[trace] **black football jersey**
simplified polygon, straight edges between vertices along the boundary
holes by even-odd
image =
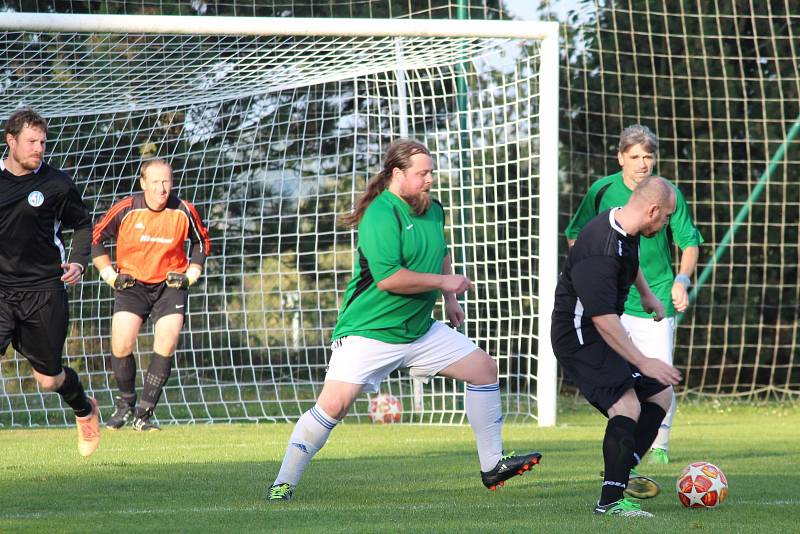
[[[61,263],[79,263],[85,268],[89,260],[91,233],[91,220],[89,212],[72,180],[63,172],[44,163],[35,171],[22,176],[17,176],[8,171],[0,159],[0,287],[19,289],[45,289],[65,287],[60,278],[64,273]],[[70,259],[62,236],[62,228],[74,229]]]
[[[595,316],[611,314],[622,315],[629,289],[636,279],[639,267],[639,236],[628,235],[616,221],[614,216],[619,207],[597,214],[581,231],[575,243],[570,249],[561,270],[556,288],[551,335],[554,346],[566,351],[574,351],[580,346],[597,340],[600,336],[591,319]]]

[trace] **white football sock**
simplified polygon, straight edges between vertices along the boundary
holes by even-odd
[[[286,452],[279,472],[275,480],[274,484],[290,483],[293,487],[297,485],[305,469],[315,455],[325,444],[331,431],[339,421],[332,418],[325,413],[319,405],[315,403],[315,406],[303,414],[298,421],[290,437]]]
[[[477,447],[481,467],[481,471],[487,472],[495,468],[502,456],[502,407],[498,382],[485,385],[477,385],[467,384],[465,398],[465,408],[467,417],[476,437]]]

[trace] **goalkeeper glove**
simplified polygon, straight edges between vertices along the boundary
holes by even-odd
[[[187,270],[185,273],[175,272],[168,272],[167,274],[166,285],[171,288],[180,289],[186,289],[195,283],[200,278],[201,272],[199,268],[192,265]]]
[[[111,287],[116,290],[123,290],[133,286],[135,283],[135,278],[128,274],[118,273],[113,266],[109,265],[101,270],[100,273],[101,278]]]

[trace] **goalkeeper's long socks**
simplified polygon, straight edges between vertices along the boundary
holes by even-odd
[[[160,398],[164,386],[170,377],[173,360],[172,357],[166,357],[154,352],[152,356],[146,373],[145,373],[143,389],[139,407],[136,413],[137,417],[141,417],[148,413],[152,413]]]
[[[619,415],[609,419],[607,426],[603,443],[604,471],[604,478],[599,505],[605,505],[623,499],[623,492],[628,482],[630,472],[635,441],[634,434],[637,424],[634,420],[625,416]]]
[[[135,388],[136,362],[132,353],[124,357],[112,356],[111,363],[112,370],[120,393],[123,398],[128,399],[135,397]]]
[[[502,407],[498,382],[486,385],[476,385],[468,384],[466,388],[465,401],[465,409],[468,420],[475,434],[479,458],[482,472],[488,472],[494,469],[503,454],[502,445]]]
[[[324,446],[332,430],[339,421],[328,416],[319,405],[315,403],[315,406],[303,414],[298,421],[290,437],[286,452],[279,472],[275,480],[274,485],[286,483],[296,486],[314,455]]]

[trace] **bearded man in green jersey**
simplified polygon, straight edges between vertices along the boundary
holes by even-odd
[[[686,310],[689,304],[688,290],[699,256],[699,246],[703,240],[693,221],[687,202],[681,192],[672,184],[676,192],[676,208],[668,223],[654,237],[641,239],[640,250],[640,267],[651,289],[665,307],[666,319],[658,322],[652,320],[652,314],[646,312],[641,302],[641,296],[635,287],[631,288],[625,306],[622,322],[637,348],[648,356],[658,358],[672,366],[673,360],[675,314]],[[618,161],[622,171],[596,181],[587,192],[565,232],[569,245],[572,246],[580,231],[593,217],[604,210],[625,205],[637,185],[652,174],[656,161],[659,140],[647,126],[635,124],[623,130],[618,147]],[[665,416],[654,412],[651,417],[663,417],[661,427],[650,452],[650,463],[668,463],[669,437],[675,409],[674,397],[671,407]],[[674,242],[681,249],[679,272],[674,276],[672,260],[672,246]]]
[[[279,472],[267,495],[270,501],[290,500],[307,465],[326,442],[330,433],[362,392],[377,392],[381,381],[398,367],[408,368],[412,376],[426,381],[435,375],[466,381],[465,412],[476,436],[482,483],[491,490],[538,464],[542,454],[504,455],[501,436],[502,412],[496,362],[463,334],[430,317],[440,295],[444,295],[447,318],[454,327],[460,326],[466,317],[456,297],[473,288],[468,277],[453,274],[445,237],[444,207],[429,194],[433,179],[433,161],[427,147],[415,141],[402,139],[389,145],[381,172],[371,179],[363,196],[357,201],[354,211],[343,219],[344,224],[359,230],[353,276],[346,290],[332,339],[332,353],[324,385],[315,406],[301,416],[293,431]]]

